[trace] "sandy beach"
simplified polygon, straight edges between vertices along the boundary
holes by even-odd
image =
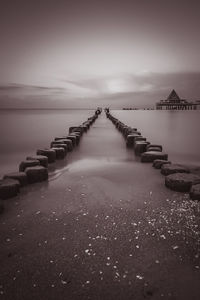
[[[164,177],[149,164],[142,164],[131,149],[127,149],[123,138],[103,112],[96,122],[84,136],[80,144],[74,152],[70,153],[64,161],[56,163],[50,167],[49,182],[30,185],[23,188],[19,196],[5,201],[5,211],[0,217],[1,237],[1,248],[0,299],[16,299],[25,300],[38,298],[42,300],[65,299],[109,299],[177,299],[200,299],[200,243],[200,204],[190,200],[188,194],[173,192],[166,188],[164,184]]]

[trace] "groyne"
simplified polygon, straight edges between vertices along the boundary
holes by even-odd
[[[20,162],[18,171],[5,174],[1,180],[0,178],[0,212],[2,212],[4,208],[3,202],[1,201],[17,196],[19,193],[21,188],[22,188],[28,184],[31,184],[48,180],[48,166],[54,163],[55,167],[57,166],[55,164],[57,160],[64,160],[67,155],[67,153],[73,151],[79,144],[83,134],[87,132],[103,110],[97,108],[94,113],[94,114],[81,124],[76,126],[71,126],[68,130],[68,135],[60,137],[55,137],[53,141],[50,144],[50,148],[38,149],[36,151],[36,156],[27,156],[26,159]]]
[[[105,109],[105,112],[108,119],[110,119],[115,126],[123,135],[125,140],[126,146],[134,150],[136,156],[140,156],[141,163],[153,163],[152,166],[156,169],[161,169],[161,174],[165,176],[165,186],[170,189],[174,191],[181,192],[185,192],[189,193],[192,200],[200,200],[200,176],[197,175],[190,172],[188,168],[180,164],[174,163],[168,160],[168,154],[164,152],[162,145],[156,144],[151,144],[151,142],[146,140],[148,139],[142,136],[141,132],[136,128],[131,127],[125,124],[116,118],[110,113],[109,109]]]

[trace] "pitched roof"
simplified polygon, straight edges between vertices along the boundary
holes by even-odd
[[[169,95],[167,99],[168,100],[182,100],[180,98],[174,89],[173,89],[171,93]]]

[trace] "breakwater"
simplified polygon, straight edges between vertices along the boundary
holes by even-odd
[[[95,110],[94,114],[85,121],[80,125],[74,126],[69,127],[67,136],[56,137],[50,143],[50,147],[46,148],[36,149],[36,155],[27,156],[24,160],[19,163],[19,168],[18,172],[13,172],[5,174],[1,180],[0,178],[0,210],[2,213],[4,206],[2,201],[18,195],[20,189],[27,185],[48,180],[48,166],[53,163],[56,163],[57,160],[65,159],[67,153],[73,151],[78,144],[79,144],[83,134],[87,132],[98,117],[101,112],[99,108]]]
[[[170,162],[168,159],[168,154],[164,152],[162,145],[158,144],[153,144],[149,141],[147,141],[146,137],[142,136],[141,132],[135,127],[131,127],[122,122],[118,119],[113,116],[108,109],[105,109],[105,112],[108,119],[110,119],[117,129],[121,132],[124,137],[125,141],[127,147],[132,148],[135,153],[135,155],[140,157],[141,163],[152,163],[152,166],[156,169],[160,169],[161,174],[165,176],[165,186],[170,189],[174,191],[182,192],[186,192],[190,194],[191,199],[196,200],[200,200],[200,177],[197,175],[190,172],[189,168],[179,164]]]

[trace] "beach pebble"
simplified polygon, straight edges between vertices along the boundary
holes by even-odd
[[[173,173],[175,174],[171,174],[165,177],[165,185],[172,190],[182,192],[189,192],[192,186],[192,185],[200,183],[200,177],[197,175],[189,173]]]
[[[50,148],[53,149],[56,153],[56,159],[64,159],[66,155],[65,149],[61,147],[54,147]]]
[[[42,155],[37,155],[33,156],[29,156],[25,159],[30,160],[38,160],[40,163],[40,165],[47,168],[48,166],[48,158],[46,156]]]
[[[50,149],[40,149],[38,150],[37,150],[36,154],[38,155],[42,155],[47,157],[48,159],[48,163],[54,163],[56,159],[56,152],[54,150]]]
[[[189,169],[185,167],[178,164],[166,164],[162,165],[161,169],[161,173],[166,176],[174,173],[190,173]]]
[[[18,195],[20,189],[20,185],[19,181],[12,179],[8,179],[9,178],[5,179],[1,179],[0,182],[0,199],[4,200],[12,197],[17,196],[17,193]]]
[[[37,166],[35,167],[31,167],[27,168],[25,172],[26,172],[27,177],[28,181],[28,183],[32,184],[33,183],[44,181],[48,179],[48,172],[47,168],[45,168],[42,166]]]
[[[156,159],[168,160],[168,154],[162,152],[152,151],[149,151],[142,153],[141,158],[141,162],[152,162]]]
[[[26,161],[22,161],[19,166],[19,172],[24,172],[27,167],[31,167],[35,166],[40,165],[40,164],[39,160],[24,160]]]
[[[159,169],[165,164],[171,164],[171,162],[169,161],[158,159],[157,159],[153,161],[153,167],[157,169]]]
[[[3,178],[6,179],[6,178],[13,179],[17,180],[20,184],[20,186],[24,186],[27,185],[28,181],[27,183],[27,177],[25,172],[12,172],[14,173],[9,173],[5,174]]]
[[[192,185],[190,192],[190,198],[193,200],[200,200],[200,184],[194,184],[196,185]]]

